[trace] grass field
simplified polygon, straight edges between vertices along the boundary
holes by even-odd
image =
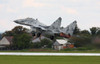
[[[99,57],[95,56],[93,57],[91,56],[0,56],[0,64],[100,64],[100,57],[98,56]]]

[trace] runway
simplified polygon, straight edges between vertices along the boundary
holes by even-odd
[[[22,52],[0,52],[0,55],[16,55],[29,56],[100,56],[100,53],[28,53],[24,52],[26,53]]]

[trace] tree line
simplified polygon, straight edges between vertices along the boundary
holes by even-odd
[[[80,30],[77,28],[76,27],[74,35],[70,38],[69,37],[69,42],[74,43],[75,47],[89,47],[100,48],[100,28],[98,27],[93,27],[88,30]]]
[[[33,36],[28,33],[27,32],[28,29],[25,28],[21,26],[18,26],[14,27],[11,31],[7,31],[2,34],[2,36],[13,36],[13,40],[11,41],[13,41],[12,45],[8,46],[8,48],[15,50],[19,49],[18,50],[24,49],[35,48],[52,48],[53,42],[51,40],[45,39],[41,40],[41,42],[33,43],[32,42],[32,38]],[[69,42],[74,44],[76,48],[77,47],[91,47],[100,48],[100,40],[99,42],[100,38],[100,28],[98,27],[93,27],[89,29],[91,30],[80,30],[77,26],[74,31],[73,36],[72,35],[69,39]]]
[[[16,27],[11,30],[12,31],[7,31],[2,34],[3,38],[5,36],[13,36],[13,38],[12,42],[13,42],[10,46],[6,47],[13,50],[19,50],[33,48],[44,48],[42,47],[47,48],[51,48],[52,44],[52,41],[47,39],[40,40],[42,41],[40,42],[36,42],[34,43],[32,42],[33,36],[29,33],[26,31],[29,30],[21,26],[16,26]]]

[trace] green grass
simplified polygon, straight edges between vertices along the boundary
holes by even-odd
[[[95,57],[89,56],[0,56],[0,64],[100,64],[100,57],[98,56],[93,56]]]

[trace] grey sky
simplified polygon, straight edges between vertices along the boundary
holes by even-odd
[[[62,26],[66,26],[75,20],[78,22],[78,25],[80,29],[88,29],[94,26],[99,27],[100,27],[99,22],[100,24],[100,0],[0,0],[0,32],[3,32],[7,30],[10,30],[17,25],[19,25],[13,22],[13,21],[17,19],[30,17],[32,18],[36,18],[34,19],[38,18],[40,22],[45,23],[43,24],[49,25],[53,23],[58,17],[62,17],[63,21],[62,19]]]

